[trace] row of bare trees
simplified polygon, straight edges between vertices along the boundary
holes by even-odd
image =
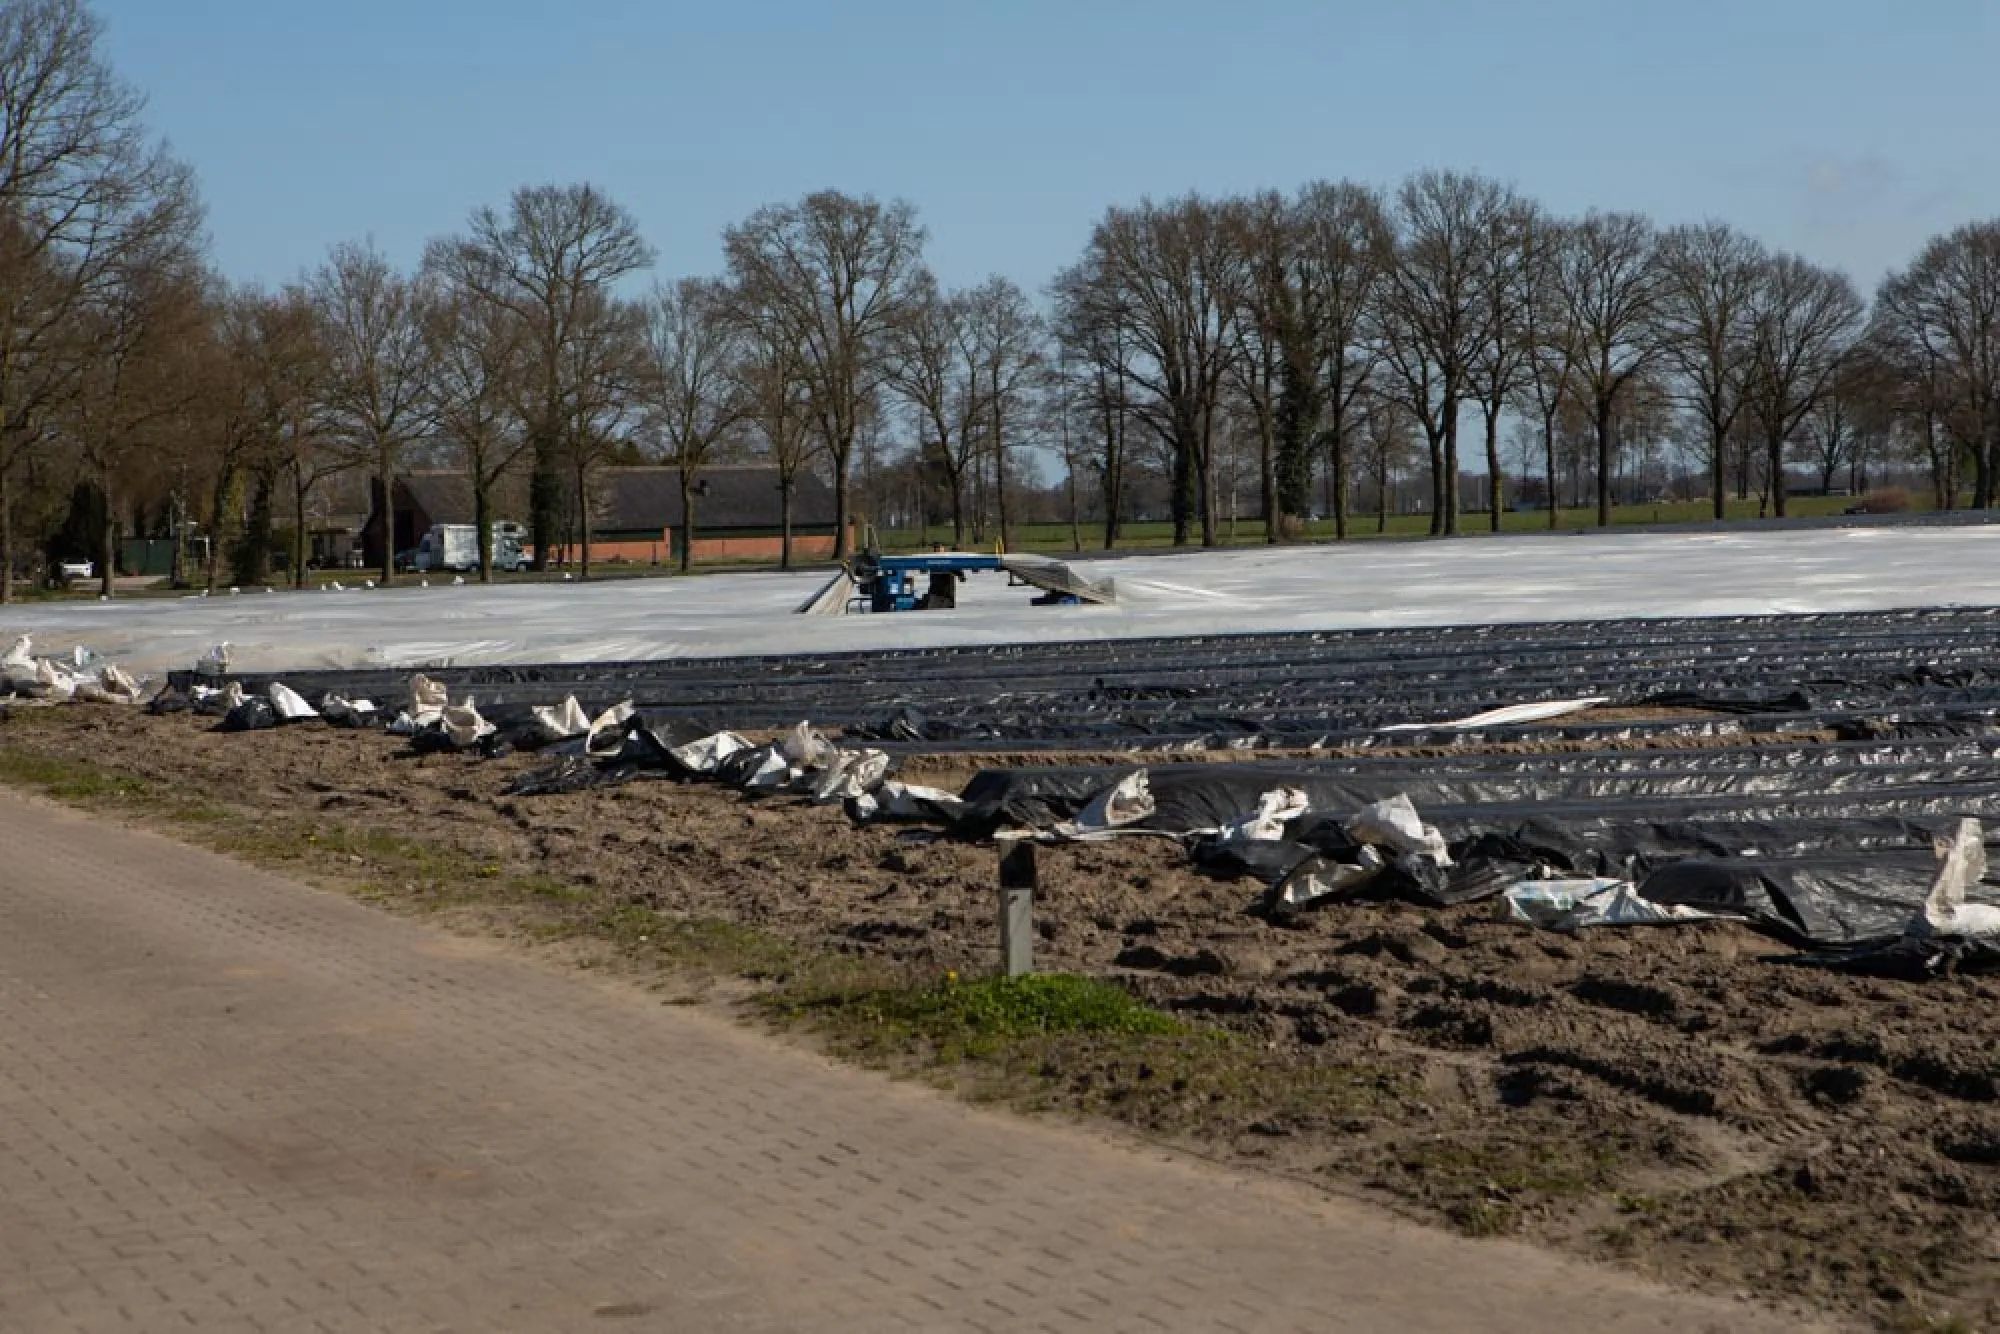
[[[1255,431],[1270,540],[1309,510],[1315,468],[1328,474],[1336,529],[1344,536],[1352,444],[1364,413],[1390,408],[1418,429],[1428,458],[1433,532],[1457,533],[1466,428],[1479,430],[1494,528],[1506,506],[1501,427],[1509,417],[1540,432],[1545,490],[1554,494],[1558,427],[1567,414],[1586,417],[1594,435],[1597,521],[1609,523],[1621,430],[1643,401],[1672,403],[1688,447],[1704,461],[1716,514],[1722,516],[1733,443],[1749,428],[1763,448],[1772,510],[1785,513],[1784,465],[1830,405],[1851,412],[1893,384],[1902,428],[1975,465],[1974,504],[1993,500],[1996,449],[1992,355],[2000,282],[1992,261],[2000,226],[1969,227],[1932,243],[1915,267],[1885,284],[1873,319],[1845,274],[1766,247],[1719,221],[1660,230],[1642,216],[1609,212],[1559,219],[1502,183],[1473,174],[1425,170],[1389,194],[1350,182],[1311,184],[1289,197],[1187,198],[1111,209],[1095,228],[1083,258],[1055,282],[1056,333],[1098,434],[1097,472],[1112,493],[1137,429],[1169,460],[1175,541],[1217,540],[1217,431],[1246,420]]]
[[[1618,472],[1668,439],[1703,472],[1715,513],[1754,484],[1773,513],[1785,513],[1787,465],[1814,466],[1825,482],[1866,453],[1921,461],[1939,504],[1993,505],[2000,490],[2000,221],[1937,237],[1866,306],[1850,278],[1712,222],[1662,229],[1634,213],[1558,218],[1502,182],[1466,172],[1420,171],[1389,192],[1345,180],[1227,199],[1195,196],[1109,208],[1042,304],[1004,277],[949,290],[924,265],[925,233],[911,205],[825,191],[761,209],[724,232],[724,273],[639,287],[655,258],[634,217],[592,185],[526,187],[430,245],[407,272],[369,243],[344,244],[278,291],[231,287],[208,266],[193,178],[143,128],[141,99],[108,68],[85,0],[0,0],[0,597],[83,493],[107,594],[120,530],[208,534],[206,579],[265,580],[277,531],[289,523],[293,578],[304,580],[309,513],[334,477],[365,473],[382,496],[413,463],[458,467],[470,481],[488,577],[497,495],[522,477],[536,562],[578,535],[588,566],[591,479],[608,462],[654,459],[679,470],[688,561],[706,469],[746,456],[774,464],[788,562],[793,495],[808,469],[831,482],[842,554],[857,512],[854,478],[872,478],[857,517],[882,506],[884,470],[907,478],[921,518],[945,511],[958,541],[1008,535],[1040,460],[1059,460],[1076,542],[1088,506],[1112,546],[1138,494],[1163,489],[1175,543],[1222,541],[1247,492],[1271,542],[1320,511],[1343,537],[1360,491],[1385,525],[1393,480],[1415,466],[1434,533],[1458,533],[1466,473],[1484,471],[1483,509],[1496,529],[1514,491],[1538,489],[1554,524],[1558,497],[1587,479],[1599,522],[1610,522]]]

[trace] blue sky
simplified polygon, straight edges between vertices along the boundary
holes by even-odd
[[[150,120],[201,173],[218,263],[231,278],[280,282],[318,260],[332,242],[371,235],[399,262],[521,183],[592,180],[636,213],[668,276],[720,268],[719,230],[759,205],[827,186],[911,199],[931,231],[931,263],[950,284],[1002,272],[1037,292],[1078,250],[1106,205],[1189,190],[1228,192],[1345,176],[1385,184],[1423,165],[1474,168],[1509,181],[1556,209],[1635,208],[1666,222],[1722,216],[1772,243],[1848,269],[1867,288],[1935,231],[2000,212],[2000,5],[1990,0],[1681,0],[1677,3],[1267,0],[1024,0],[976,7],[897,0],[713,2],[581,0],[97,0],[116,67],[151,97]]]

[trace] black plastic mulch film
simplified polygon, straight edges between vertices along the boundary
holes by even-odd
[[[1304,788],[1313,810],[1253,867],[1216,866],[1270,877],[1304,855],[1342,851],[1339,816],[1399,792],[1447,836],[1459,865],[1449,874],[1394,889],[1431,903],[1464,902],[1538,867],[1637,880],[1648,898],[1742,914],[1798,946],[1882,953],[1920,906],[1937,868],[1931,838],[1961,816],[2000,821],[2000,610],[1944,609],[1835,615],[1630,621],[1059,643],[827,655],[459,669],[436,673],[504,728],[524,722],[530,708],[574,693],[589,712],[632,698],[654,734],[683,739],[710,729],[772,729],[805,719],[847,740],[898,751],[1117,750],[1122,744],[1294,748],[1328,745],[1380,748],[1568,740],[1568,752],[1150,767],[1157,828],[1194,830],[1238,819],[1270,787]],[[967,789],[966,833],[1067,818],[1130,767],[987,771]],[[1511,704],[1600,695],[1640,718],[1381,734],[1386,724],[1436,723]],[[407,671],[282,673],[301,693],[401,698]],[[1590,750],[1592,740],[1729,735],[1752,729],[1797,739],[1753,748]],[[634,776],[645,756],[592,765],[570,756],[542,790],[564,790]],[[1985,962],[1977,949],[1952,962]]]

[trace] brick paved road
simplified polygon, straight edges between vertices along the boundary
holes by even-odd
[[[366,908],[176,844],[0,792],[0,1331],[75,1330],[1096,1330],[1743,1330],[1761,1327],[1748,1307],[1672,1296],[1627,1278],[1510,1245],[1461,1241],[1294,1188],[979,1110],[823,1061],[709,1016]]]

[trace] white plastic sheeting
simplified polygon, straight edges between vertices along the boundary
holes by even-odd
[[[31,637],[22,635],[0,657],[0,696],[13,696],[56,704],[72,700],[109,703],[137,703],[143,693],[141,683],[115,664],[99,664],[96,655],[80,645],[64,658],[35,657]]]
[[[1953,939],[2000,938],[2000,906],[1965,902],[1967,890],[1981,881],[1988,868],[1981,825],[1976,819],[1962,819],[1951,834],[1937,837],[1935,844],[1942,865],[1922,910],[1905,930],[1914,939]]]
[[[1267,548],[1075,562],[1079,574],[1117,579],[1117,606],[1036,607],[1000,576],[974,576],[961,585],[957,610],[875,616],[801,617],[794,612],[826,579],[825,572],[762,572],[580,584],[526,584],[25,605],[0,609],[0,644],[17,633],[86,646],[138,675],[186,667],[217,641],[228,641],[232,671],[382,665],[415,667],[815,652],[1029,641],[1554,620],[1848,611],[1987,602],[2000,572],[2000,526],[1741,531],[1691,534],[1620,533]]]
[[[1642,897],[1631,882],[1614,879],[1552,879],[1521,881],[1502,892],[1502,913],[1510,920],[1564,932],[1599,926],[1621,926],[1680,923],[1713,919],[1717,915],[1682,905],[1660,904]]]
[[[1608,696],[1593,696],[1576,699],[1523,704],[1504,707],[1452,720],[1434,723],[1413,722],[1380,727],[1378,731],[1388,733],[1439,730],[1469,730],[1541,721],[1580,712],[1607,702]]]

